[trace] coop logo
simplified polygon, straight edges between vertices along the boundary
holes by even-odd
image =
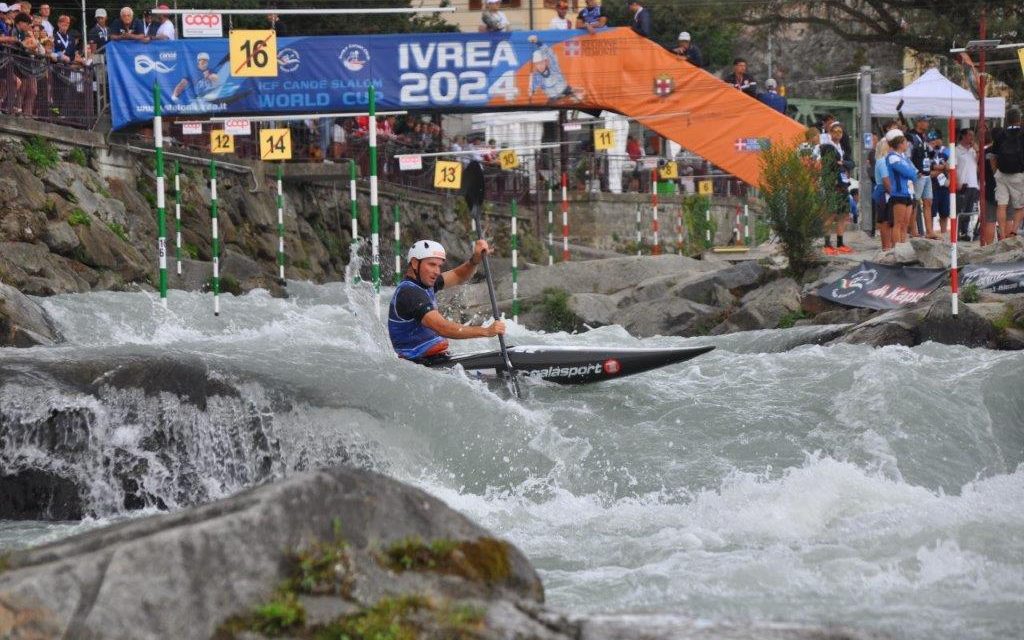
[[[600,374],[608,363],[614,363],[613,366],[618,367],[618,362],[614,360],[610,360],[603,363],[595,363],[586,365],[569,367],[551,367],[540,369],[532,369],[525,372],[527,376],[543,378],[576,377]]]
[[[294,48],[286,48],[279,51],[278,56],[278,67],[280,71],[291,73],[298,69],[300,62],[300,55]]]
[[[345,46],[339,55],[339,59],[347,70],[354,72],[359,72],[370,62],[370,56],[368,50],[364,47],[357,44]]]
[[[184,16],[184,24],[188,26],[221,28],[222,23],[222,19],[220,14],[213,13],[209,14],[195,13],[191,13]]]
[[[177,52],[171,51],[160,52],[159,58],[161,61],[168,62],[176,62],[177,58]]]
[[[621,365],[619,361],[615,359],[609,359],[605,360],[602,366],[604,373],[610,376],[617,375],[621,370]]]
[[[153,60],[150,56],[143,54],[135,56],[134,63],[134,68],[136,73],[140,75],[145,75],[153,71],[162,74],[169,73],[174,70],[175,65],[168,66],[161,61]]]
[[[876,269],[869,269],[857,272],[853,276],[841,279],[832,293],[836,299],[841,299],[849,297],[862,292],[867,286],[875,282],[878,276]]]

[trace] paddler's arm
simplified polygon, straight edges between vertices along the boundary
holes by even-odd
[[[503,321],[497,320],[488,327],[464,325],[448,320],[436,310],[432,310],[423,316],[421,324],[443,337],[451,339],[464,339],[492,337],[505,334],[505,325]]]
[[[480,239],[474,245],[474,252],[471,258],[466,262],[442,274],[446,288],[463,284],[471,279],[475,272],[477,267],[482,261],[483,253],[489,250],[486,240]]]

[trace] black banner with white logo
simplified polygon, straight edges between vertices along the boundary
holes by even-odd
[[[987,290],[997,293],[1024,293],[1024,262],[1010,262],[973,265],[968,265],[960,271],[960,280],[961,286],[974,284],[980,289]]]
[[[886,265],[863,261],[860,266],[850,271],[842,278],[833,283],[820,287],[817,292],[820,297],[843,305],[883,310],[889,310],[916,304],[941,285],[947,277],[945,269],[912,268]]]

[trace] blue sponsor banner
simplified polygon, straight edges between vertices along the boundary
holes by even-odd
[[[524,95],[535,83],[558,84],[550,77],[560,73],[549,47],[579,35],[572,31],[549,31],[536,34],[419,34],[282,38],[278,42],[278,76],[274,78],[241,78],[231,75],[227,39],[205,39],[147,43],[113,42],[107,46],[111,106],[114,129],[153,119],[152,88],[154,81],[160,86],[164,116],[183,116],[366,111],[368,86],[375,85],[380,110],[417,109],[466,109],[526,105],[531,101]],[[530,64],[547,75],[528,78],[516,72]],[[538,66],[538,61],[546,56],[550,61]]]

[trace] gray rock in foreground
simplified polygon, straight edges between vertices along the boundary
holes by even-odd
[[[13,287],[0,282],[0,346],[28,347],[39,345],[52,345],[63,340],[62,336],[54,327],[48,315],[39,305]]]
[[[426,638],[549,640],[820,640],[868,637],[802,625],[711,623],[674,615],[572,616],[544,607],[540,579],[524,556],[426,493],[372,472],[337,467],[257,488],[219,502],[175,514],[126,522],[5,558],[6,571],[0,575],[0,638],[106,638],[111,639],[265,637],[251,630],[255,608],[272,600],[282,601],[282,581],[295,576],[297,566],[291,553],[329,548],[331,561],[317,570],[332,588],[326,591],[292,593],[305,618],[303,623],[285,630],[286,637],[311,637],[314,629],[355,620],[387,604],[394,613],[387,625]],[[390,545],[411,540],[463,542],[461,562],[472,569],[468,574],[426,570],[401,571],[384,566],[383,554]],[[469,549],[486,547],[491,551],[471,557]],[[362,631],[351,637],[390,637]]]

